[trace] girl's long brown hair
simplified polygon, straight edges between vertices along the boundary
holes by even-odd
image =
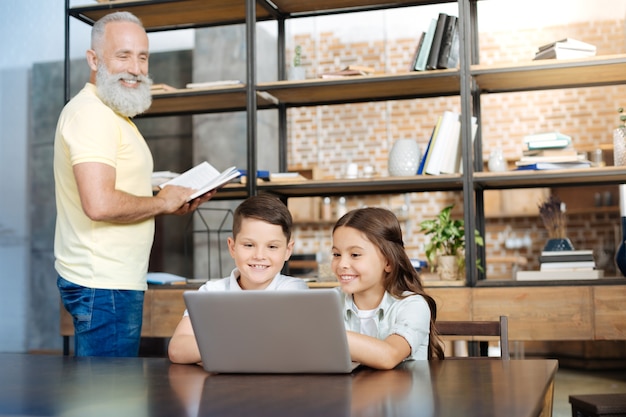
[[[431,310],[430,325],[430,332],[428,354],[428,359],[443,359],[444,355],[440,339],[435,327],[437,308],[435,300],[425,292],[419,274],[413,266],[404,248],[401,228],[397,217],[390,211],[386,209],[373,207],[368,207],[350,211],[340,218],[333,228],[333,232],[338,228],[344,226],[353,228],[363,233],[373,244],[377,246],[392,268],[391,272],[387,273],[383,280],[383,285],[386,291],[396,298],[401,299],[406,297],[406,291],[422,296],[427,302]]]

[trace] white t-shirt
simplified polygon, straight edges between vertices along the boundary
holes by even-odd
[[[356,312],[361,322],[361,333],[373,337],[378,337],[378,327],[377,322],[375,318],[378,311],[378,309],[364,310],[358,309],[355,305]]]
[[[199,288],[198,291],[244,291],[239,285],[238,280],[240,273],[236,267],[231,273],[230,276],[222,279],[208,281]],[[299,290],[309,290],[308,286],[304,280],[297,278],[284,275],[278,273],[264,290],[276,290],[280,291]],[[185,310],[184,315],[188,315],[187,309]]]

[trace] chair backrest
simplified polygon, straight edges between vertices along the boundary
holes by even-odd
[[[510,356],[508,338],[508,321],[507,316],[500,316],[499,321],[436,321],[435,326],[440,336],[464,336],[471,337],[475,336],[479,338],[488,336],[499,337],[501,355],[501,359],[509,360]],[[474,339],[466,339],[472,341],[477,341]]]

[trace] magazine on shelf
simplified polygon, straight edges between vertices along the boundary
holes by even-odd
[[[180,175],[160,185],[160,189],[168,185],[177,185],[198,190],[190,196],[187,201],[190,201],[204,194],[225,184],[231,180],[240,176],[241,172],[235,167],[230,167],[220,173],[217,169],[205,161]]]
[[[555,170],[572,169],[576,169],[591,168],[591,161],[579,161],[577,162],[540,162],[528,163],[520,165],[517,165],[516,170]]]

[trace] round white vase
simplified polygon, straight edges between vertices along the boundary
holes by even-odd
[[[412,139],[398,139],[393,145],[389,155],[388,166],[389,174],[392,176],[405,176],[416,175],[420,160],[420,150],[416,141]]]

